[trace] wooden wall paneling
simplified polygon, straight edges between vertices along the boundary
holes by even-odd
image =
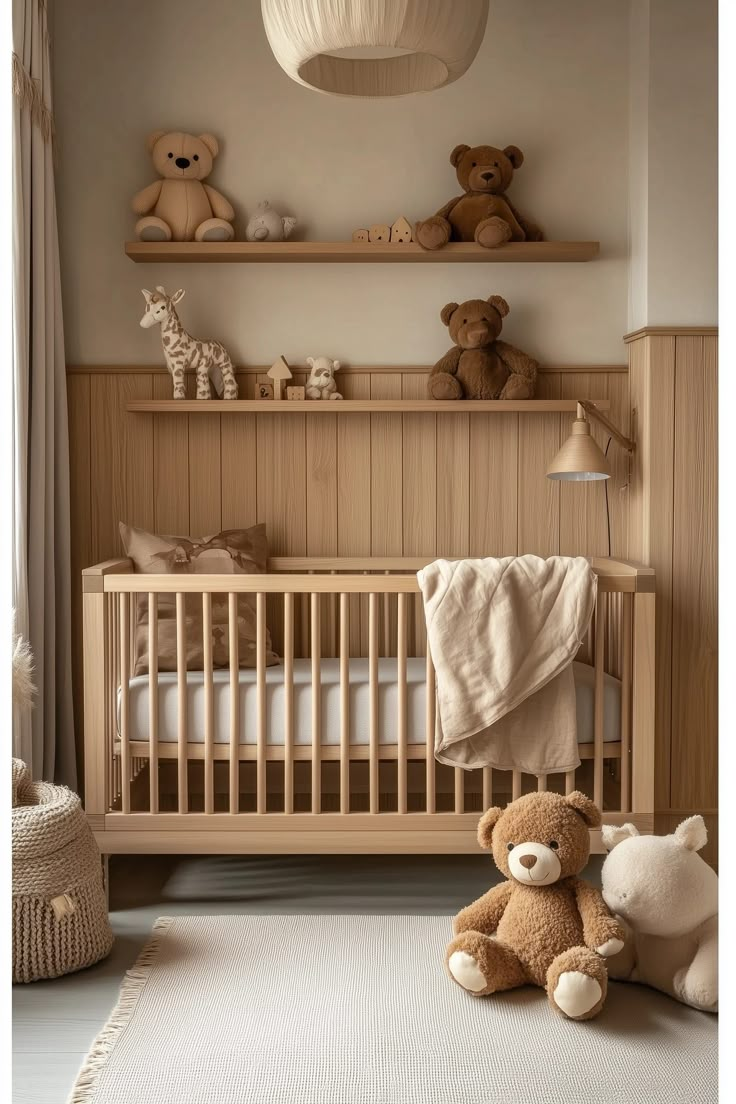
[[[255,415],[221,418],[221,455],[222,489],[221,495],[222,525],[224,529],[248,527],[257,521],[257,428]],[[240,397],[250,396],[253,384],[252,378],[238,372],[237,378]]]
[[[363,555],[371,548],[371,414],[339,418],[337,432],[338,456],[337,511],[338,556]],[[351,596],[349,600],[349,631],[351,654],[368,655],[368,603],[365,597]],[[372,377],[366,373],[343,376],[340,382],[341,392],[345,398],[370,398]]]
[[[402,414],[403,452],[403,550],[404,556],[434,554],[437,546],[437,459],[436,414]],[[422,605],[417,602],[414,612],[412,634],[410,625],[409,642],[413,655],[425,655],[426,632]],[[402,381],[402,398],[426,398],[427,377],[423,374],[405,374]]]
[[[717,806],[718,710],[718,603],[717,572],[718,413],[716,337],[676,337],[675,342],[674,489],[672,565],[673,604],[672,633],[671,805],[675,808],[696,809]]]
[[[518,509],[518,462],[519,414],[498,415],[474,415],[470,417],[469,448],[470,535],[469,555],[474,557],[516,555],[517,551]]]
[[[559,554],[560,534],[560,482],[546,478],[547,467],[561,445],[560,414],[531,414],[519,418],[518,519],[517,545],[519,554],[533,553],[543,557]],[[539,374],[535,398],[560,398],[561,379],[559,373]]]
[[[90,438],[90,377],[78,376],[67,379],[67,393],[69,422],[70,498],[71,549],[72,677],[75,729],[77,734],[76,753],[78,776],[82,785],[84,776],[83,731],[82,597],[81,571],[92,563],[91,531]]]
[[[608,545],[606,519],[605,490],[603,480],[579,483],[562,481],[560,488],[560,554],[565,555],[608,555]],[[593,394],[601,398],[608,398],[608,376],[602,374],[564,373],[561,380],[561,398],[576,398]],[[593,437],[604,451],[608,440],[608,432],[603,427],[591,421]],[[570,433],[574,416],[561,415],[561,438],[563,442]],[[609,450],[609,458],[617,443],[612,441]],[[613,496],[613,488],[609,487],[609,496]]]
[[[609,486],[609,496],[613,555],[626,559],[629,555],[629,505],[630,481],[636,459],[622,449],[613,440],[608,453],[613,473]],[[611,404],[608,416],[625,435],[631,436],[631,406],[628,373],[609,373],[607,377],[608,398]]]
[[[156,415],[153,422],[153,458],[154,528],[157,533],[177,535],[191,534],[189,510],[189,470],[190,466],[189,447],[188,418],[172,414]],[[159,374],[152,377],[153,398],[170,398],[172,393],[172,382],[167,372],[165,376]]]
[[[337,469],[338,465],[337,444],[337,418],[329,418],[324,425],[320,419],[305,417],[305,430],[306,532],[306,555],[337,555]],[[319,598],[321,639],[323,655],[332,656],[336,654],[336,602],[331,597],[324,595]]]
[[[214,414],[188,416],[189,466],[189,509],[191,533],[196,536],[217,534],[222,528],[221,492],[222,482],[221,451],[221,415]]]
[[[436,431],[437,526],[436,555],[446,557],[462,557],[468,555],[470,536],[470,414],[461,414],[446,418],[437,418]]]
[[[396,415],[372,414],[370,418],[371,426],[371,554],[375,556],[403,555],[403,491],[401,474],[403,470],[403,445],[402,418]],[[383,655],[396,654],[398,625],[398,602],[385,599],[379,603],[379,638]],[[370,399],[402,399],[402,374],[398,370],[394,373],[376,373],[370,377]]]
[[[128,414],[124,406],[129,400],[152,398],[152,375],[108,376],[100,375],[90,376],[90,416],[91,434],[90,457],[92,529],[91,536],[91,556],[94,563],[118,555],[121,550],[118,525],[121,520],[150,530],[154,530],[153,483],[153,416]]]

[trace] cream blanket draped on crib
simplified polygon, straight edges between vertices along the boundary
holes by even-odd
[[[572,663],[589,624],[595,604],[597,579],[586,558],[552,557],[545,559],[529,555],[517,557],[435,561],[418,573],[437,688],[435,751],[438,762],[467,769],[487,766],[539,774],[569,771],[580,765],[577,740],[575,691]]]

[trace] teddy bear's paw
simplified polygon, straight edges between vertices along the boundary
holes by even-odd
[[[429,378],[428,389],[431,398],[438,401],[457,400],[462,399],[463,395],[462,386],[455,376],[444,372],[439,372]]]
[[[195,240],[205,242],[230,241],[234,236],[234,231],[232,225],[224,220],[216,218],[211,218],[203,222],[197,229],[195,233]]]
[[[478,224],[475,234],[475,239],[477,243],[485,248],[496,248],[509,240],[513,234],[511,228],[505,220],[496,215]]]
[[[572,1019],[577,1019],[585,1015],[598,1004],[602,996],[602,987],[596,979],[580,971],[566,971],[561,974],[557,982],[553,995],[555,1005],[567,1016]]]
[[[603,957],[607,958],[617,954],[624,948],[624,943],[623,939],[612,937],[596,948],[597,953]]]
[[[488,983],[482,971],[475,958],[467,952],[462,950],[452,952],[448,960],[448,968],[455,981],[463,988],[472,993],[478,994],[486,988]]]
[[[450,235],[450,228],[445,219],[432,218],[418,223],[415,228],[415,240],[424,248],[428,250],[435,250],[441,248],[448,242]]]
[[[165,221],[155,216],[149,216],[140,219],[136,226],[136,232],[140,241],[170,241],[172,237],[171,229]]]

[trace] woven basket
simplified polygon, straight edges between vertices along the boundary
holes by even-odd
[[[114,941],[107,912],[100,855],[78,797],[65,787],[30,781],[25,764],[13,759],[12,857],[13,862],[13,982],[25,982],[56,977],[92,965],[108,954]]]

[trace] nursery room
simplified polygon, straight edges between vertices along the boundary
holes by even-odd
[[[7,725],[12,774],[6,943],[13,962],[7,1098],[18,1104],[369,1104],[716,1104],[727,1058],[719,1065],[719,600],[718,307],[718,0],[125,0],[13,0],[8,125],[8,281],[7,504]]]

